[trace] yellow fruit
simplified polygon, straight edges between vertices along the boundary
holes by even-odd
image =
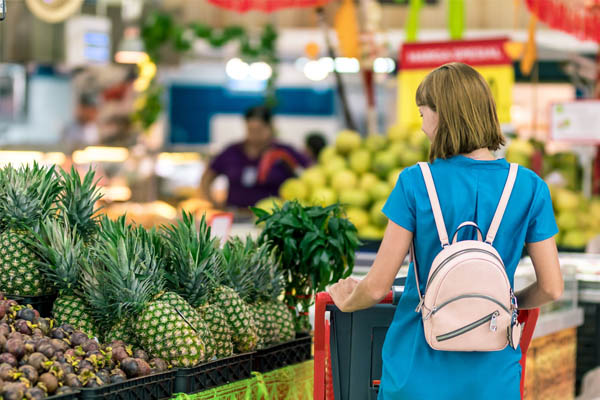
[[[334,190],[324,187],[316,188],[312,193],[310,197],[310,202],[315,205],[327,206],[333,204],[337,202],[337,196]]]
[[[369,204],[370,200],[369,196],[366,192],[359,189],[345,189],[340,192],[339,199],[340,203],[347,206],[364,208]]]
[[[336,139],[335,143],[337,152],[343,155],[347,154],[357,149],[361,146],[362,142],[362,138],[357,132],[348,130],[344,130],[339,133]]]
[[[276,207],[274,206],[281,206],[282,204],[282,200],[278,198],[274,197],[268,197],[257,202],[255,206],[256,207],[264,210],[270,212]]]
[[[360,208],[354,207],[349,207],[346,211],[346,215],[349,220],[353,223],[358,230],[362,229],[369,224],[369,216],[367,212]]]
[[[387,144],[387,140],[384,136],[380,135],[369,135],[365,140],[364,145],[366,149],[374,153],[384,149],[385,148]]]
[[[302,174],[300,178],[312,191],[316,188],[325,186],[327,182],[327,177],[325,171],[321,168],[317,166],[313,166],[305,170]]]
[[[358,230],[358,234],[359,238],[360,238],[368,240],[381,240],[383,237],[384,232],[383,230],[371,225],[368,225]]]
[[[349,165],[352,170],[358,174],[362,174],[370,170],[371,164],[371,155],[369,151],[364,149],[359,149],[354,151],[350,154],[349,161]]]
[[[331,146],[326,146],[320,153],[318,159],[319,157],[319,163],[323,165],[327,163],[327,161],[336,156],[340,156],[336,153],[336,151],[335,147]]]
[[[387,133],[387,137],[391,140],[398,141],[402,141],[407,140],[410,133],[407,129],[402,128],[400,125],[396,124],[389,127]]]
[[[379,181],[378,177],[374,174],[370,172],[367,172],[360,177],[359,184],[359,188],[362,190],[368,191],[373,185]]]
[[[575,193],[565,189],[556,189],[554,200],[556,207],[557,211],[574,210],[578,208],[580,203],[580,197]]]
[[[391,188],[386,182],[382,181],[378,181],[372,185],[368,190],[369,195],[373,201],[384,200],[388,198],[391,192]]]
[[[373,226],[380,227],[384,227],[387,225],[388,219],[381,211],[385,204],[385,200],[380,200],[373,205],[370,210],[370,219]]]
[[[562,246],[570,248],[584,248],[587,244],[587,238],[585,232],[579,231],[573,230],[575,231],[569,231],[565,232],[562,238],[561,242]]]
[[[281,186],[279,191],[281,199],[288,200],[305,200],[307,197],[309,192],[308,188],[304,182],[297,178],[292,178],[285,181]]]
[[[531,163],[531,158],[535,150],[533,146],[529,141],[516,138],[512,140],[507,148],[506,152],[505,157],[507,161],[513,163],[517,163],[526,167],[529,167]]]
[[[396,184],[401,172],[402,172],[403,169],[402,168],[398,168],[393,170],[388,174],[387,179],[388,184],[393,188]]]
[[[331,178],[331,187],[338,193],[344,190],[350,189],[354,189],[357,185],[357,177],[355,173],[349,170],[342,169],[334,173]]]
[[[577,217],[573,212],[568,211],[564,211],[559,214],[556,220],[558,226],[560,230],[570,230],[575,229],[579,226],[578,222]]]
[[[389,151],[385,151],[376,154],[373,161],[373,166],[372,170],[380,177],[387,177],[387,174],[393,169],[397,167],[397,160],[395,154]]]
[[[330,177],[336,173],[347,168],[345,159],[339,156],[334,156],[327,161],[322,167],[326,175]]]

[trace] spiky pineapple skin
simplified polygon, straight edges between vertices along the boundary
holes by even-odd
[[[177,312],[174,308],[164,301],[153,301],[147,305],[137,318],[134,327],[134,331],[144,349],[154,357],[161,357],[175,367],[189,367],[199,364],[205,357],[205,345],[200,337]]]
[[[91,316],[87,311],[88,307],[84,300],[70,295],[61,295],[54,301],[52,312],[54,318],[58,323],[59,325],[66,324],[70,324],[76,329],[80,330],[91,337],[98,337],[98,333],[95,322]]]
[[[201,306],[196,309],[201,318],[204,320],[215,342],[216,356],[218,359],[231,356],[233,353],[232,330],[224,313],[219,308],[207,303],[206,305]]]
[[[25,242],[29,239],[25,232],[20,231],[10,228],[0,233],[0,291],[7,294],[27,296],[36,296],[48,294],[48,286],[41,272],[37,266],[38,258]]]
[[[259,340],[257,346],[260,349],[266,347],[271,344],[280,342],[279,341],[280,328],[275,319],[273,311],[268,307],[268,303],[262,302],[258,302],[249,306],[252,313],[252,315],[257,327]]]
[[[294,321],[293,317],[289,308],[286,304],[280,301],[267,302],[265,306],[273,313],[274,317],[277,322],[279,329],[279,342],[284,342],[289,341],[295,339],[296,335]]]
[[[104,339],[105,343],[110,343],[114,341],[120,340],[130,345],[137,345],[137,339],[133,332],[129,318],[124,320],[118,321],[109,328],[105,334]]]
[[[217,354],[217,346],[216,341],[207,325],[194,308],[181,296],[173,292],[167,292],[160,295],[158,299],[167,303],[172,307],[180,312],[183,316],[193,327],[201,337],[206,347],[203,361],[207,361],[213,359]]]
[[[233,289],[225,286],[220,286],[214,292],[212,298],[211,303],[222,310],[233,332],[232,338],[235,351],[243,353],[255,350],[258,343],[258,334],[255,322],[247,305]]]

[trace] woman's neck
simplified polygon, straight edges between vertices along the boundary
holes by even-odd
[[[259,158],[265,150],[266,150],[271,146],[271,142],[264,145],[260,145],[252,144],[245,142],[244,145],[244,150],[249,158],[254,159]]]
[[[490,161],[492,160],[496,160],[496,157],[491,153],[489,149],[485,148],[481,148],[471,152],[462,154],[463,156],[476,160],[486,160]]]

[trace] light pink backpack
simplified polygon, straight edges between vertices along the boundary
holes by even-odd
[[[417,265],[413,246],[410,251],[414,262],[415,277],[420,300],[416,313],[421,311],[426,341],[433,349],[447,351],[495,351],[502,350],[509,344],[516,349],[519,343],[521,334],[521,326],[517,321],[517,303],[507,275],[504,264],[499,254],[492,245],[504,213],[514,185],[518,168],[517,164],[511,164],[507,181],[485,240],[482,240],[482,233],[476,223],[470,221],[464,222],[458,226],[450,244],[433,180],[428,164],[421,162],[419,165],[423,174],[443,251],[436,256],[432,263],[424,295],[420,292]],[[457,231],[466,226],[474,226],[477,230],[478,240],[466,240],[457,242]]]

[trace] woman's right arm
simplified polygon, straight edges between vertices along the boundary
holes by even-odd
[[[519,309],[532,309],[560,298],[563,292],[564,286],[562,274],[560,267],[557,248],[553,237],[542,241],[527,244],[527,249],[532,261],[534,267],[536,278],[536,282],[524,289],[516,293]]]
[[[209,200],[212,204],[216,206],[220,206],[215,200],[211,192],[211,186],[218,174],[211,168],[207,167],[201,179],[200,185],[200,189],[205,198]]]

